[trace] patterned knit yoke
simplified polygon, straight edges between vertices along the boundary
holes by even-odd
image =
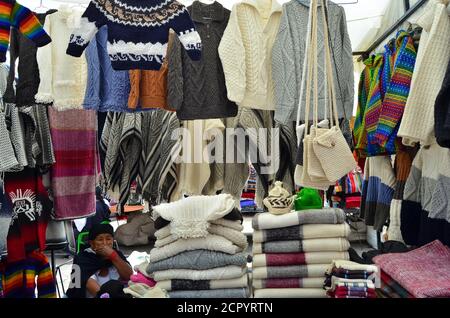
[[[201,56],[201,40],[193,22],[186,7],[178,2],[171,0],[92,0],[82,17],[79,28],[75,29],[70,38],[71,39],[66,53],[79,58],[99,28],[104,25],[108,25],[108,53],[112,63],[112,67],[116,70],[144,69],[151,70],[160,70],[166,56],[170,29],[175,31],[191,59],[199,60]]]

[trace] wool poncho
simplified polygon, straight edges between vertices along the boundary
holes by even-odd
[[[99,28],[104,25],[108,25],[108,52],[114,69],[119,70],[139,69],[160,70],[166,55],[170,28],[175,31],[191,59],[199,60],[201,56],[201,40],[190,17],[186,7],[176,1],[170,0],[150,0],[146,1],[136,0],[92,0],[83,15],[80,25],[70,37],[70,41],[66,53],[79,58]]]

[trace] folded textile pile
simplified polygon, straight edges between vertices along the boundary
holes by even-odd
[[[347,261],[339,261],[333,261],[326,274],[325,287],[327,290],[327,295],[332,298],[377,298],[375,286],[375,278],[379,268],[373,265],[365,265]]]
[[[255,298],[326,298],[326,292],[323,288],[326,272],[331,262],[335,260],[349,260],[348,251],[350,244],[347,238],[350,233],[350,227],[345,222],[345,213],[339,209],[324,209],[322,210],[307,210],[292,212],[282,215],[276,215],[269,213],[257,214],[252,221],[254,230],[253,237],[253,286]]]
[[[450,248],[442,244],[437,240],[407,253],[385,254],[374,257],[373,261],[382,269],[382,281],[394,290],[394,294],[400,295],[402,297],[429,298],[446,298],[450,297]]]
[[[156,230],[155,235],[156,239],[155,248],[151,250],[149,263],[144,264],[147,275],[156,281],[156,287],[165,290],[171,298],[248,298],[247,259],[245,252],[248,246],[246,237],[242,232],[242,216],[239,211],[235,209],[235,202],[232,196],[227,194],[213,196],[194,196],[171,203],[162,204],[153,208],[153,214]]]

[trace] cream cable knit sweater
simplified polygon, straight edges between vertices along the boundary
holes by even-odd
[[[229,22],[219,46],[219,54],[223,65],[228,93],[228,98],[242,107],[269,110],[275,110],[274,91],[272,76],[272,49],[277,34],[281,16],[281,5],[275,0],[243,0],[242,2],[234,5],[231,14]],[[271,7],[267,6],[270,1]]]
[[[445,66],[448,62],[450,58],[450,19],[447,13],[447,8],[448,0],[431,0],[423,11],[423,15],[419,17],[416,23],[423,28],[417,60],[412,80],[410,93],[408,98],[403,117],[399,130],[398,136],[403,138],[403,144],[409,146],[413,146],[417,143],[424,145],[429,145],[434,143],[434,108],[436,99],[443,82],[446,70]]]
[[[45,31],[50,35],[53,40],[49,45],[38,49],[37,54],[37,59],[40,75],[40,83],[38,91],[35,97],[36,102],[48,104],[52,103],[57,110],[81,109],[85,94],[87,79],[87,62],[84,56],[81,58],[75,58],[67,55],[65,49],[69,43],[70,35],[77,25],[80,23],[82,12],[64,5],[58,12],[48,15],[45,20],[44,27]]]

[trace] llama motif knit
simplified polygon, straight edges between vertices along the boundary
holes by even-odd
[[[79,57],[100,27],[104,25],[108,25],[108,52],[113,68],[117,70],[143,69],[152,70],[159,70],[165,60],[170,28],[175,31],[191,59],[199,60],[201,56],[201,40],[189,15],[187,8],[178,2],[171,0],[150,0],[146,1],[136,0],[92,0],[82,17],[79,27],[75,29],[70,38],[67,54]]]
[[[11,29],[11,27],[16,28],[24,35],[35,43],[39,47],[44,46],[51,42],[51,38],[49,36],[43,29],[41,24],[34,14],[27,8],[21,5],[14,0],[0,0],[0,63],[6,62],[6,53],[8,49]]]
[[[448,62],[450,58],[450,41],[448,41],[450,34],[450,19],[447,12],[447,0],[431,0],[427,5],[422,12],[417,21],[411,21],[423,28],[418,51],[416,66],[412,79],[411,88],[401,124],[399,128],[398,136],[402,137],[403,144],[413,146],[418,143],[422,145],[430,145],[435,143],[434,126],[434,106],[445,76],[446,69],[445,66]]]
[[[219,48],[219,55],[223,66],[227,89],[228,99],[242,107],[266,110],[275,110],[274,90],[272,76],[272,50],[280,22],[282,7],[276,0],[265,1],[249,0],[245,0],[233,6],[228,25],[225,30]]]

